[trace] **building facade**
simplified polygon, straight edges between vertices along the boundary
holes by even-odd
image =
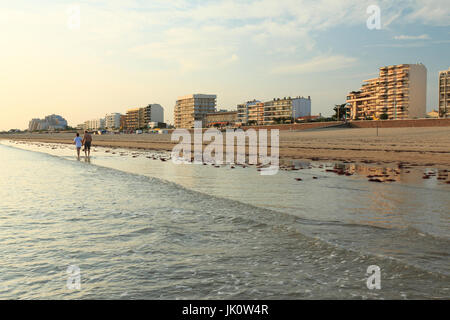
[[[120,128],[120,124],[121,114],[119,113],[110,113],[112,114],[107,114],[105,117],[105,128],[108,129],[118,129]]]
[[[139,129],[142,122],[140,120],[141,115],[139,107],[135,109],[131,109],[126,112],[126,128],[129,129]]]
[[[138,129],[148,128],[151,122],[155,122],[164,123],[164,110],[162,106],[158,104],[150,104],[146,106],[147,107],[131,109],[126,112],[125,121],[125,127],[124,128],[133,130]]]
[[[249,124],[262,125],[264,121],[264,103],[260,102],[256,102],[249,105],[248,106],[248,114],[247,123]]]
[[[244,125],[250,123],[254,124],[263,122],[263,116],[264,110],[262,101],[256,100],[252,100],[242,104],[237,105],[237,123]]]
[[[399,65],[386,66],[379,69],[379,77],[367,80],[365,80],[359,91],[353,91],[349,93],[346,100],[348,112],[351,120],[378,119],[405,119],[424,118],[426,115],[426,94],[427,72],[426,67],[422,64],[403,64]]]
[[[445,118],[450,117],[450,67],[448,70],[440,71],[439,74],[439,116],[443,118]]]
[[[87,130],[92,130],[96,131],[97,130],[101,130],[105,129],[105,120],[104,118],[100,118],[98,119],[94,119],[86,121],[84,125],[86,131]]]
[[[146,124],[146,126],[148,126],[150,122],[155,122],[164,123],[164,112],[163,107],[159,104],[150,104],[144,108],[144,121]]]
[[[237,111],[219,111],[221,112],[210,113],[206,114],[204,118],[203,119],[203,127],[234,127],[237,121],[237,115],[238,115]]]
[[[311,99],[309,95],[308,98],[301,97],[291,98],[292,97],[284,98],[277,98],[267,102],[264,102],[264,119],[263,124],[290,123],[294,122],[298,118],[311,116]]]
[[[38,118],[32,119],[29,123],[29,127],[28,129],[31,133],[32,131],[49,130],[63,130],[67,128],[68,124],[66,120],[61,116],[53,114],[53,115],[46,116],[44,119],[36,119]]]
[[[126,115],[121,115],[120,120],[120,130],[126,130],[127,128],[126,119]]]
[[[216,110],[216,101],[217,95],[195,94],[185,96],[177,98],[176,104],[174,110],[174,122],[176,128],[193,128],[195,121],[202,121],[206,114],[210,113],[214,113]]]
[[[248,120],[248,108],[247,103],[243,103],[245,104],[238,104],[237,107],[237,119],[238,123],[242,124],[246,124]]]

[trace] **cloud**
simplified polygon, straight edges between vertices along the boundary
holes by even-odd
[[[298,64],[293,63],[291,64],[276,67],[271,71],[275,74],[302,74],[324,72],[337,70],[347,68],[354,65],[358,59],[351,57],[347,57],[339,55],[333,55],[327,56],[323,55],[314,58],[306,62]]]
[[[435,26],[450,26],[450,8],[448,0],[415,0],[409,8],[411,12],[405,15],[405,20],[411,22],[418,21],[424,24]]]
[[[421,34],[423,35],[402,35],[394,36],[394,39],[397,40],[425,40],[430,39],[429,35],[425,34]]]

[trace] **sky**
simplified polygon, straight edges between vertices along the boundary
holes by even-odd
[[[331,115],[333,105],[344,103],[348,92],[359,89],[364,80],[376,77],[381,66],[405,63],[424,63],[428,72],[427,95],[427,110],[437,109],[438,97],[438,72],[450,68],[450,7],[447,0],[413,0],[381,1],[347,0],[136,0],[125,1],[111,0],[59,1],[0,0],[0,130],[26,129],[31,118],[41,118],[54,113],[65,117],[71,126],[115,112],[125,113],[127,109],[158,103],[164,107],[166,123],[173,123],[173,110],[177,97],[193,93],[217,94],[217,109],[235,109],[237,104],[254,99],[265,101],[276,97],[311,96],[313,114]],[[379,28],[373,28],[376,17],[372,5],[379,7]]]

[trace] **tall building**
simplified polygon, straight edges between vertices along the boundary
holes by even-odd
[[[135,129],[148,128],[149,124],[152,122],[164,123],[164,110],[161,105],[157,104],[149,104],[148,106],[141,108],[131,109],[127,111],[125,119],[126,123],[126,129]]]
[[[212,113],[216,111],[216,95],[196,94],[193,94],[177,98],[176,104],[174,110],[174,120],[176,128],[193,128],[195,120],[203,121],[204,116],[208,113]]]
[[[382,67],[379,72],[379,77],[367,80],[365,80],[359,91],[353,91],[349,93],[346,100],[351,119],[356,120],[373,119],[373,117],[384,119],[403,119],[424,118],[426,114],[426,90],[427,72],[426,67],[422,64],[402,64]]]
[[[293,122],[296,119],[302,117],[306,117],[311,115],[311,99],[309,95],[308,98],[301,97],[291,98],[292,97],[274,99],[270,101],[264,103],[264,124],[287,123]]]
[[[36,119],[38,118],[32,119],[29,123],[29,131],[50,130],[61,130],[66,129],[68,124],[66,120],[62,117],[58,115],[53,114],[53,115],[46,116],[44,119]]]
[[[439,74],[439,116],[445,118],[450,117],[450,67],[448,70],[440,71]]]
[[[155,122],[164,123],[164,112],[163,107],[159,104],[150,104],[144,108],[144,120],[147,126],[150,122]]]
[[[142,123],[143,122],[139,120],[142,115],[139,108],[134,108],[136,109],[131,109],[126,112],[126,125],[127,129],[138,129]]]
[[[105,128],[108,129],[118,129],[120,128],[120,124],[121,114],[119,113],[110,113],[112,114],[107,114],[105,117]]]

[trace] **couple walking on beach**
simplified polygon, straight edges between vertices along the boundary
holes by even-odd
[[[92,138],[91,134],[87,131],[86,132],[85,130],[83,138],[81,138],[78,132],[74,140],[75,146],[76,144],[78,160],[80,159],[80,152],[83,145],[84,145],[84,150],[86,158],[90,158],[90,152],[92,140]]]

